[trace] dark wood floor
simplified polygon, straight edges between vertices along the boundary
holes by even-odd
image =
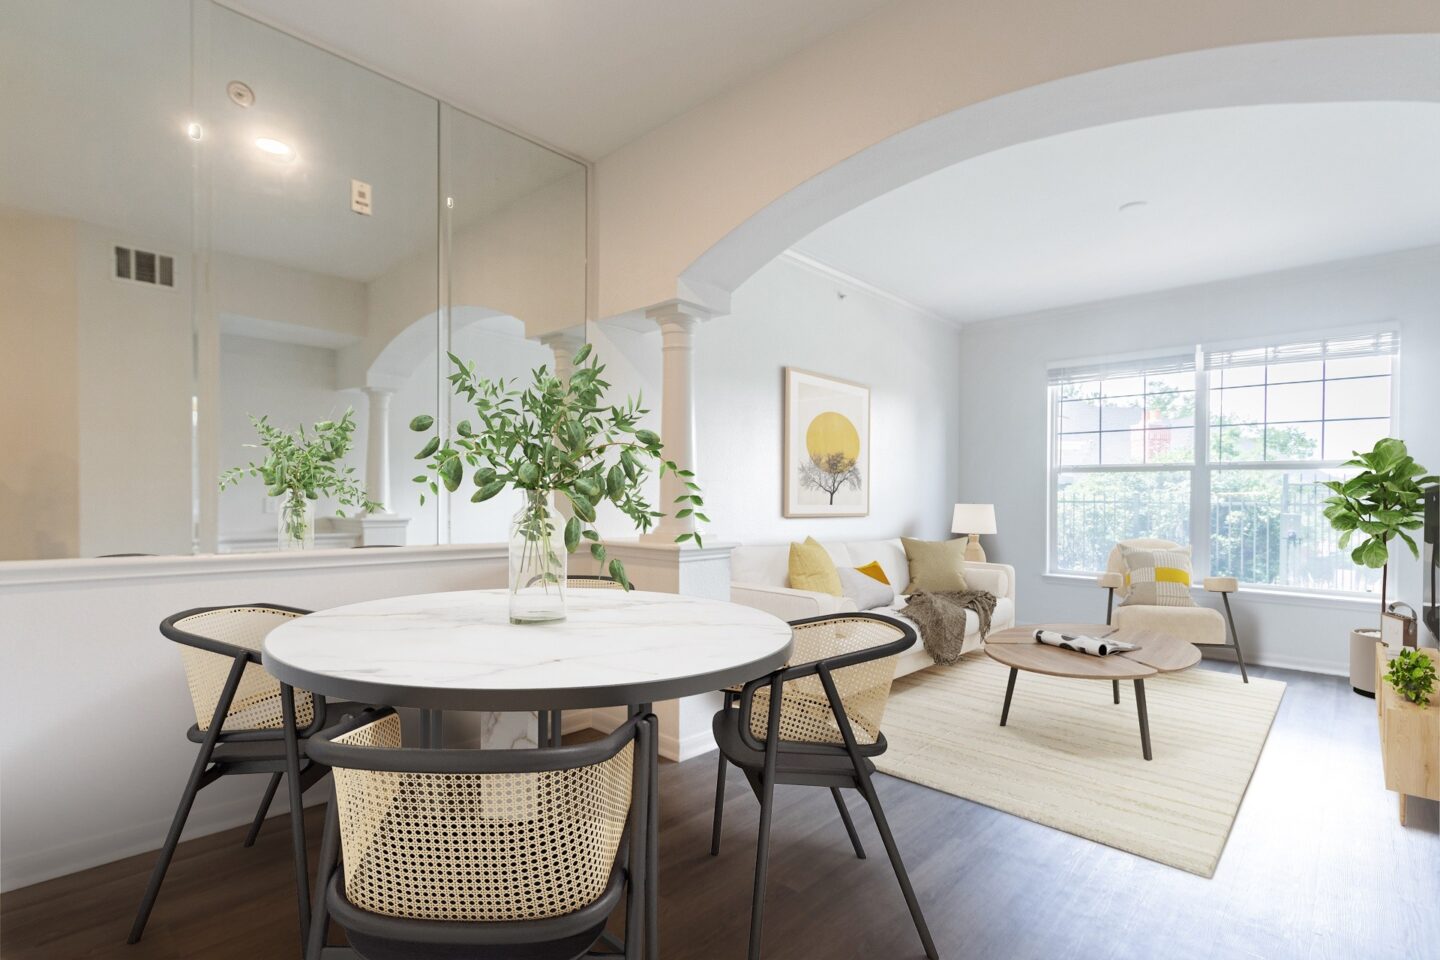
[[[1277,670],[1254,670],[1291,684],[1216,876],[1206,880],[906,782],[881,777],[879,787],[941,954],[946,960],[1030,958],[1240,958],[1340,960],[1440,957],[1440,832],[1435,804],[1413,800],[1409,828],[1398,826],[1395,798],[1382,787],[1372,702],[1353,695],[1342,680]],[[127,947],[123,941],[152,859],[139,856],[0,897],[0,952],[6,960],[201,958],[286,958],[299,953],[284,819],[271,821],[256,848],[242,849],[238,830],[183,844],[142,945]],[[767,959],[923,957],[872,823],[856,796],[850,803],[871,859],[855,860],[826,791],[781,787],[775,821],[765,945]],[[724,850],[717,860],[708,856],[714,754],[662,768],[662,941],[667,959],[742,958],[746,941],[757,806],[739,776],[731,774]],[[318,839],[319,812],[311,810],[312,842]]]

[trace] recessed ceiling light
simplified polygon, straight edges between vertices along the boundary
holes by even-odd
[[[1134,212],[1148,206],[1148,201],[1144,200],[1134,200],[1128,202],[1122,203],[1118,208],[1117,212],[1122,213]]]
[[[187,125],[186,130],[187,136],[194,141],[201,141],[203,134],[202,125],[197,122],[192,122]]]
[[[293,154],[293,150],[288,144],[272,138],[262,137],[255,140],[255,145],[261,150],[278,158],[290,158]]]

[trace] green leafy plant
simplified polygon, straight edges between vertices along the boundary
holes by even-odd
[[[341,462],[352,446],[355,427],[353,409],[348,409],[339,421],[324,420],[316,423],[308,432],[303,424],[295,432],[286,432],[269,423],[267,416],[249,417],[260,441],[246,447],[267,451],[264,460],[225,470],[219,477],[219,489],[223,491],[246,476],[260,477],[271,497],[284,497],[283,514],[288,534],[292,540],[302,540],[306,532],[306,503],[318,500],[321,495],[335,498],[341,505],[363,511],[379,509],[381,505],[370,500],[362,485],[354,477],[355,469]],[[337,509],[337,516],[345,516],[344,510]]]
[[[1434,686],[1436,675],[1435,660],[1418,650],[1404,649],[1390,662],[1385,678],[1404,699],[1423,707],[1427,705]]]
[[[686,491],[676,498],[677,518],[690,517],[707,523],[701,491],[692,472],[664,458],[661,436],[637,424],[648,412],[635,397],[618,404],[606,404],[605,393],[612,385],[601,377],[605,369],[586,344],[575,356],[568,383],[542,366],[532,371],[530,385],[520,388],[477,376],[475,366],[450,353],[456,371],[448,377],[455,395],[469,402],[475,417],[455,423],[452,437],[432,436],[415,457],[426,462],[427,473],[412,478],[435,495],[441,486],[454,493],[469,475],[476,504],[492,498],[508,487],[528,493],[520,531],[541,550],[553,528],[551,494],[561,494],[574,512],[564,523],[564,545],[571,554],[586,540],[591,554],[625,589],[631,589],[621,561],[610,557],[595,527],[597,506],[608,501],[644,533],[666,514],[653,508],[641,491],[652,471],[673,472],[683,483]],[[419,415],[410,422],[410,429],[423,433],[434,429],[435,417]],[[674,539],[703,545],[700,533],[684,532]]]
[[[1325,501],[1328,505],[1324,513],[1334,529],[1340,531],[1339,548],[1351,550],[1351,559],[1357,564],[1382,570],[1381,611],[1385,611],[1388,582],[1389,544],[1398,536],[1418,559],[1420,555],[1418,545],[1409,532],[1423,527],[1423,501],[1426,488],[1440,482],[1440,478],[1429,474],[1408,455],[1406,445],[1398,439],[1386,438],[1377,442],[1371,452],[1358,452],[1342,466],[1363,468],[1356,476],[1344,481],[1324,481],[1323,485],[1334,494]]]

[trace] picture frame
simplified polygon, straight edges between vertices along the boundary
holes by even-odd
[[[793,367],[784,368],[784,432],[782,448],[782,516],[789,518],[840,517],[861,517],[869,515],[871,444],[871,394],[868,386]]]

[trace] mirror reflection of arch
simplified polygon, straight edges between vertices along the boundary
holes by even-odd
[[[220,493],[215,482],[225,468],[263,459],[249,413],[288,431],[355,411],[356,429],[344,463],[396,503],[392,515],[336,520],[334,502],[317,502],[315,547],[344,547],[372,541],[429,544],[470,537],[466,518],[452,535],[444,506],[413,509],[400,501],[416,471],[404,422],[417,411],[436,412],[447,364],[440,343],[466,352],[498,375],[520,376],[538,359],[554,360],[538,341],[582,324],[585,310],[585,165],[208,0],[134,0],[126,5],[92,4],[80,24],[66,5],[28,5],[0,40],[0,76],[14,92],[0,107],[1,126],[28,131],[8,154],[0,192],[0,237],[22,245],[34,264],[36,303],[16,316],[42,330],[23,363],[47,375],[24,387],[27,404],[76,421],[4,471],[10,502],[42,505],[15,514],[26,526],[0,547],[0,559],[34,559],[136,553],[226,552],[277,549],[277,503],[253,477]],[[116,246],[166,259],[168,284],[123,282],[115,276]],[[151,67],[118,88],[107,80],[141,58]],[[367,186],[368,209],[352,208],[352,180]],[[228,93],[237,80],[251,92],[243,104]],[[286,144],[283,157],[259,144],[262,139]],[[56,462],[70,464],[63,484],[54,480]]]

